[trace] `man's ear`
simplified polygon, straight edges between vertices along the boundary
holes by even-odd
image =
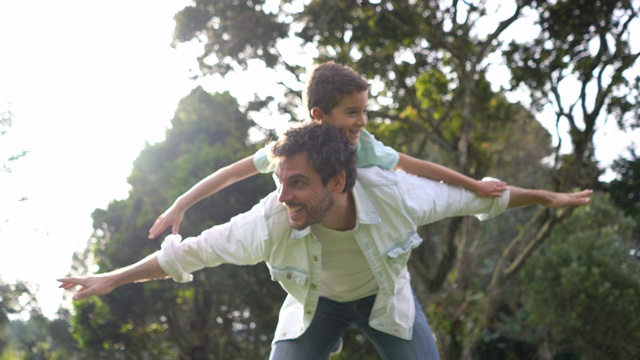
[[[321,122],[323,119],[325,115],[324,111],[318,107],[313,107],[310,112],[312,119],[310,120],[314,121],[318,121]]]
[[[329,184],[331,188],[331,191],[336,194],[341,193],[342,193],[345,187],[346,179],[346,173],[342,170],[340,173],[329,180]]]

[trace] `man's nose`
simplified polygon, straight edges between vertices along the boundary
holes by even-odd
[[[290,193],[286,190],[284,185],[280,185],[278,188],[278,201],[281,203],[285,203],[288,198],[289,195],[287,194]]]

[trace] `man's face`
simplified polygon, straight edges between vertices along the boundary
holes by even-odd
[[[283,158],[276,167],[275,172],[279,180],[279,201],[287,207],[290,225],[295,229],[299,230],[303,229],[312,224],[320,223],[334,204],[334,198],[329,186],[323,186],[320,175],[309,166],[306,153],[301,153],[285,158]]]
[[[368,91],[364,91],[344,96],[340,103],[327,114],[323,114],[321,119],[315,119],[322,121],[324,124],[338,127],[343,133],[352,145],[358,145],[361,132],[367,124],[367,117]]]

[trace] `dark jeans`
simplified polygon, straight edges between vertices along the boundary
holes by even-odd
[[[340,303],[321,297],[314,317],[310,326],[299,338],[279,341],[274,344],[269,360],[324,360],[328,358],[331,351],[349,327],[354,327],[361,330],[364,334],[374,345],[382,359],[389,360],[412,360],[416,359],[433,360],[438,360],[439,356],[437,348],[426,318],[416,298],[415,300],[416,315],[413,327],[413,335],[412,340],[405,340],[392,335],[375,330],[368,325],[369,316],[375,300],[375,295],[365,298],[350,302]]]

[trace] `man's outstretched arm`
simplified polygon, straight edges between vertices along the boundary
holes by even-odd
[[[158,262],[157,252],[136,263],[123,268],[106,273],[82,277],[69,277],[56,280],[61,282],[60,288],[68,289],[78,285],[82,287],[73,297],[74,300],[79,300],[96,295],[103,295],[108,293],[120,286],[125,284],[167,277],[167,274],[163,271]]]
[[[593,191],[591,190],[584,190],[572,193],[562,193],[543,190],[518,188],[513,186],[508,186],[510,193],[508,208],[513,208],[532,205],[538,205],[553,208],[557,208],[586,205],[590,203],[590,197]]]

